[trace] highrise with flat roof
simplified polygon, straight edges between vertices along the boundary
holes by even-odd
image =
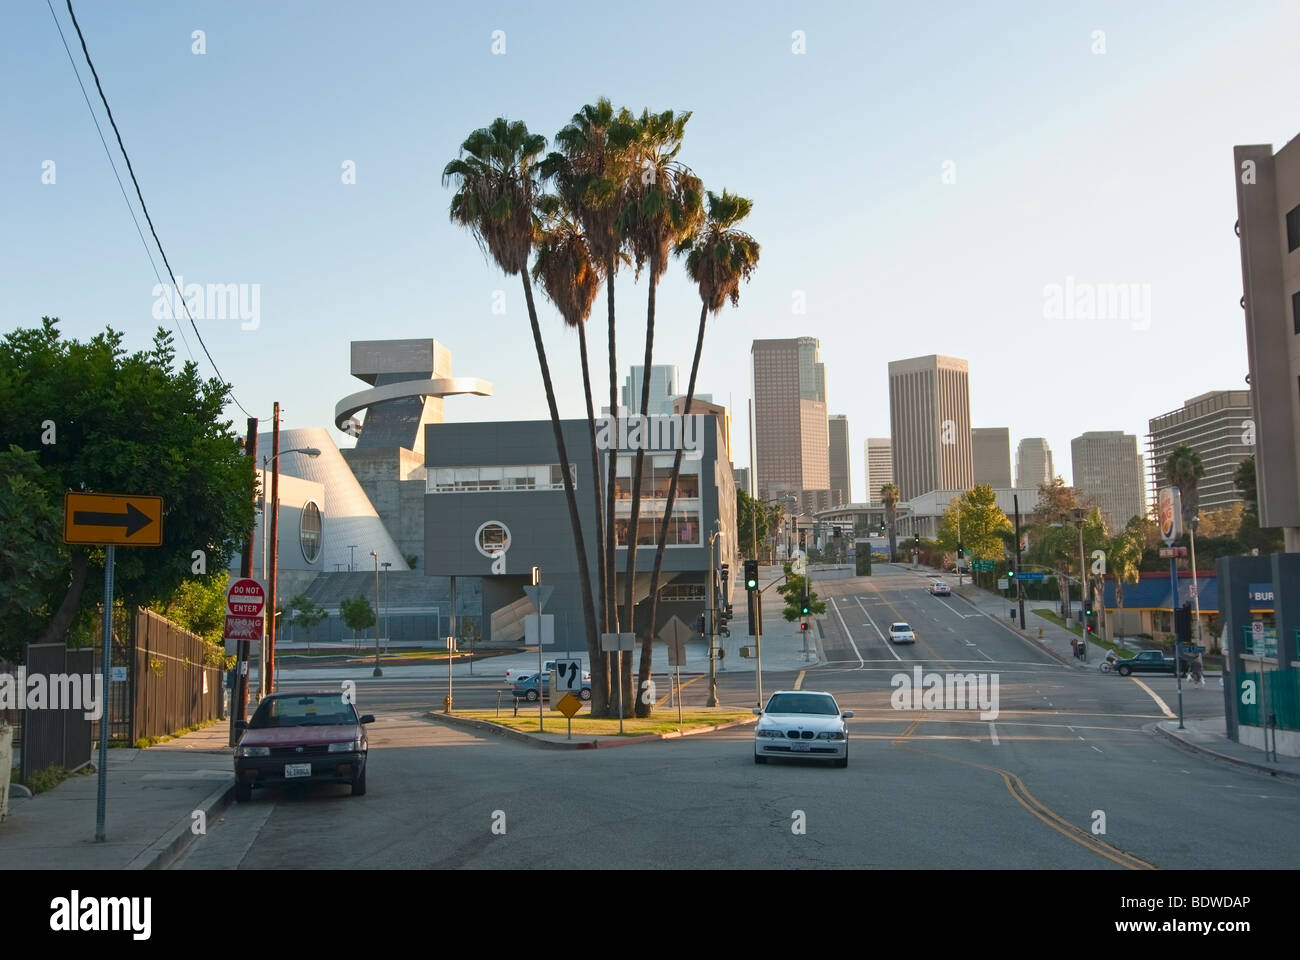
[[[969,376],[967,360],[937,355],[891,361],[888,366],[894,480],[904,500],[938,489],[969,489],[974,484],[974,473],[969,406]]]
[[[829,418],[828,425],[830,442],[829,453],[830,505],[835,506],[851,502],[852,498],[850,466],[850,453],[848,425],[846,415],[834,415]]]
[[[650,369],[650,399],[648,411],[650,415],[668,415],[673,413],[673,398],[679,394],[678,383],[679,376],[677,365],[653,365]],[[628,411],[640,413],[645,366],[637,365],[631,367],[621,391],[621,403]]]
[[[790,494],[800,497],[800,512],[807,513],[830,507],[829,435],[824,364],[820,361],[818,340],[809,336],[790,339],[753,340],[751,351],[752,394],[754,399],[754,431],[757,497],[766,500]]]
[[[1102,513],[1108,528],[1112,532],[1122,529],[1133,516],[1146,516],[1143,467],[1136,436],[1118,431],[1089,431],[1071,441],[1073,487],[1080,494],[1093,499]]]
[[[974,463],[974,483],[979,484],[987,484],[995,489],[1010,488],[1012,483],[1011,476],[1009,434],[1009,428],[972,428],[972,443]]]
[[[881,503],[881,488],[885,485],[893,482],[892,442],[889,437],[883,438],[868,438],[865,447],[865,460],[867,489],[866,493],[867,501],[873,503]]]
[[[1234,476],[1240,461],[1254,454],[1254,417],[1250,390],[1223,390],[1208,392],[1186,401],[1181,408],[1151,419],[1147,441],[1148,501],[1154,509],[1159,488],[1168,484],[1165,474],[1165,464],[1174,447],[1184,443],[1199,454],[1206,473],[1197,488],[1200,511],[1220,509],[1245,501],[1235,487]]]
[[[1036,489],[1043,484],[1051,484],[1055,477],[1052,453],[1045,437],[1022,438],[1018,445],[1016,457],[1016,489]]]

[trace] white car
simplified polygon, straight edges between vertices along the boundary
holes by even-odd
[[[845,721],[853,716],[852,711],[842,712],[830,693],[807,691],[776,691],[770,698],[764,710],[754,709],[759,718],[755,731],[754,762],[763,765],[771,757],[805,757],[832,760],[836,767],[848,767],[848,729]]]
[[[890,625],[888,635],[891,642],[896,643],[911,643],[915,642],[915,636],[910,625],[904,622],[895,622]]]
[[[513,668],[505,670],[504,685],[511,686],[538,673],[535,667],[527,668]],[[551,659],[544,661],[543,672],[548,673],[555,669],[556,660]],[[584,668],[582,680],[586,683],[590,683],[591,678],[590,671]]]
[[[936,581],[931,584],[930,593],[936,596],[951,596],[951,589],[948,583],[941,581]]]

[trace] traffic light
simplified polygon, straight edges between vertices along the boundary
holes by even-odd
[[[701,636],[707,636],[706,627],[706,615],[702,612],[699,617],[698,624],[698,631]]]
[[[806,621],[801,623],[801,632],[806,632],[808,629],[808,625]]]
[[[746,590],[751,591],[756,590],[758,586],[758,561],[755,559],[744,561],[744,573]]]
[[[914,546],[919,548],[921,539],[918,533],[914,537]]]
[[[964,559],[964,547],[963,543],[959,541],[957,545],[957,559]]]
[[[1190,643],[1192,639],[1192,609],[1191,604],[1186,602],[1175,612],[1174,619],[1176,641],[1181,644]]]

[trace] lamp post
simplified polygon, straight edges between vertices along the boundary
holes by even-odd
[[[716,618],[715,600],[713,587],[714,581],[714,542],[725,535],[720,528],[720,521],[715,521],[715,527],[719,527],[709,537],[709,565],[707,585],[707,620],[706,625],[709,650],[709,693],[706,706],[713,707],[718,706],[717,695],[716,663],[715,654]]]
[[[379,564],[377,552],[372,550],[371,554],[375,561],[376,614],[375,617],[375,629],[376,633],[375,642],[375,664],[372,677],[382,677],[382,672],[380,664],[379,619]]]
[[[274,645],[277,625],[274,621],[276,607],[275,584],[275,570],[268,572],[267,548],[269,540],[274,539],[278,533],[278,459],[286,454],[303,453],[312,458],[318,458],[322,453],[317,447],[303,447],[278,452],[269,457],[263,457],[262,481],[260,485],[262,524],[262,579],[267,581],[267,610],[259,656],[259,698],[274,690]],[[272,519],[269,532],[267,523],[265,478],[268,469],[272,469]],[[278,571],[278,549],[272,549],[273,565]]]
[[[387,584],[389,568],[392,566],[392,562],[384,562],[380,564],[384,569],[384,603],[385,619],[384,623],[385,637],[391,642],[389,603],[387,597]]]

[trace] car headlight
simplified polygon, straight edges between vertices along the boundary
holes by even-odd
[[[332,753],[337,752],[359,752],[362,748],[362,742],[360,739],[351,741],[330,743],[328,747],[328,752]]]
[[[818,733],[818,739],[829,740],[845,740],[845,734],[840,731],[829,731],[827,732]]]
[[[266,757],[270,755],[269,747],[265,746],[240,746],[236,754],[241,757]]]
[[[784,738],[784,732],[776,729],[760,729],[756,731],[756,736],[760,738]]]

